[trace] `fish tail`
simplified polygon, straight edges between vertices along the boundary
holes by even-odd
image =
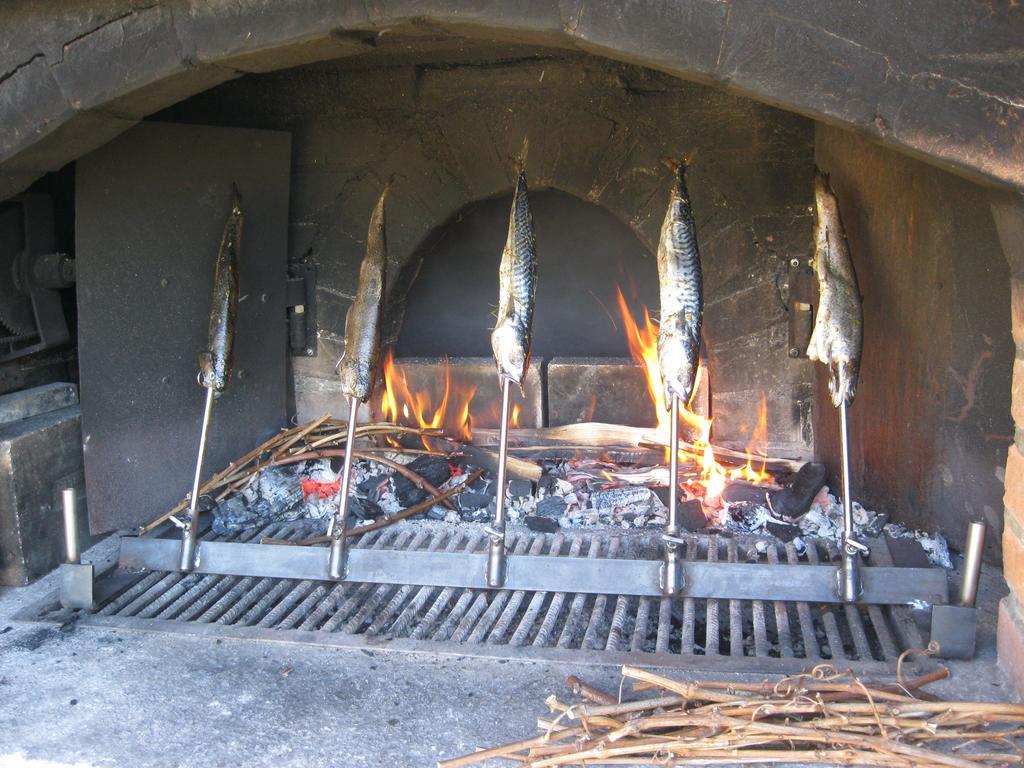
[[[529,137],[524,135],[523,143],[515,162],[515,170],[517,175],[524,174],[525,170],[529,148]]]

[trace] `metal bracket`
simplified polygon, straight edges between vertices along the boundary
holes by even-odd
[[[60,585],[59,594],[62,607],[72,609],[92,610],[95,606],[94,591],[94,568],[93,564],[71,563],[63,563],[60,567]]]
[[[817,282],[813,270],[803,264],[800,259],[794,258],[790,261],[787,276],[789,288],[788,295],[788,353],[790,358],[798,359],[807,357],[806,353],[814,323],[814,307],[817,301]]]
[[[314,357],[317,353],[317,316],[316,285],[318,274],[317,265],[309,262],[290,263],[287,284],[286,304],[288,308],[289,346],[292,356]]]

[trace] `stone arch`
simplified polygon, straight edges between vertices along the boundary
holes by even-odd
[[[844,4],[824,9],[816,2],[788,4],[785,13],[760,3],[683,0],[596,4],[578,0],[540,0],[512,4],[498,0],[402,0],[385,4],[324,2],[320,0],[205,2],[174,0],[140,7],[133,0],[53,2],[19,2],[4,8],[10,43],[0,54],[0,198],[19,191],[44,172],[59,168],[158,110],[239,75],[366,53],[395,35],[446,34],[581,50],[710,84],[829,123],[851,128],[902,150],[978,178],[1024,189],[1024,113],[1015,66],[994,69],[986,64],[993,56],[1019,62],[1014,46],[1024,32],[1024,18],[1010,9],[990,13],[967,4],[943,15],[921,14],[911,0],[887,7],[901,22],[891,25]]]

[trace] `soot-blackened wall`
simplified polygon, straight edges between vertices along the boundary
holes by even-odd
[[[706,324],[718,441],[744,445],[763,390],[767,393],[772,450],[800,455],[810,453],[811,364],[787,356],[787,264],[809,256],[813,130],[811,121],[739,97],[642,69],[585,56],[529,50],[462,47],[416,53],[403,60],[349,60],[242,78],[209,91],[157,116],[161,118],[291,130],[294,146],[290,257],[319,262],[320,355],[296,361],[295,384],[299,416],[312,416],[339,405],[333,368],[341,350],[342,319],[355,289],[369,213],[384,184],[393,179],[388,209],[391,292],[388,335],[394,341],[401,327],[405,295],[417,266],[412,260],[427,235],[466,205],[511,189],[514,159],[529,137],[528,172],[532,189],[557,189],[606,209],[632,231],[646,250],[643,281],[657,274],[653,256],[672,174],[664,160],[695,152],[689,179],[706,272]],[[541,242],[541,257],[562,259],[565,269],[579,268],[572,253],[546,253]]]
[[[990,206],[991,191],[838,129],[819,126],[816,135],[816,159],[831,176],[857,271],[864,307],[864,346],[859,391],[851,410],[853,497],[907,524],[945,532],[956,546],[962,543],[968,521],[984,518],[997,534],[1002,530],[1003,480],[1007,449],[1014,437],[1010,408],[1010,376],[1015,352],[1011,335],[1009,265],[999,241]],[[833,468],[838,466],[838,423],[835,413],[822,398],[815,427],[817,449]],[[998,555],[999,536],[988,537],[989,555]]]

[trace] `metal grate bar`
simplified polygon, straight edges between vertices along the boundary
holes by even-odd
[[[582,642],[581,647],[587,649],[596,649],[603,645],[598,636],[604,636],[603,626],[606,622],[605,613],[607,606],[608,596],[604,594],[594,596],[590,617]],[[621,542],[620,537],[614,536],[609,540],[607,558],[617,558]]]
[[[557,645],[561,648],[567,648],[571,647],[581,624],[588,595],[579,593],[573,596]],[[602,548],[603,538],[595,536],[590,538],[587,558],[596,560]]]
[[[710,598],[706,603],[705,656],[719,656],[719,600]],[[717,536],[713,536],[708,539],[707,559],[710,563],[718,561],[719,549],[719,540]]]
[[[495,623],[487,638],[488,643],[502,643],[513,621],[517,615],[520,607],[527,593],[521,590],[517,590],[509,597],[508,602]],[[538,555],[542,553],[548,537],[544,534],[539,534],[529,548],[529,554]]]
[[[729,627],[730,655],[734,657],[740,657],[744,655],[743,630],[743,612],[741,600],[730,599],[728,602],[729,606]],[[738,546],[735,539],[729,539],[726,543],[728,562],[738,562]],[[754,616],[755,638],[757,631],[757,626],[756,603]],[[758,648],[757,655],[763,655],[760,648]]]
[[[795,654],[787,604],[782,601],[774,601],[773,604],[780,656],[784,658],[793,658]],[[780,560],[777,548],[774,543],[770,543],[767,550],[767,559],[770,564],[778,564]]]
[[[518,647],[525,645],[545,602],[551,594],[546,592],[538,592],[533,595],[521,620],[508,644]],[[553,536],[550,546],[549,555],[558,557],[565,540],[564,534],[558,533]]]
[[[468,587],[318,581],[312,578],[246,577],[158,572],[137,575],[115,572],[106,592],[112,595],[97,615],[83,615],[79,621],[113,622],[107,626],[142,627],[160,618],[160,629],[189,628],[206,635],[273,637],[334,645],[349,645],[363,637],[367,647],[379,647],[381,636],[389,639],[388,647],[540,658],[668,664],[682,659],[709,664],[739,663],[756,669],[799,670],[824,658],[888,671],[915,632],[908,610],[883,606],[813,606],[805,602],[741,599],[664,598],[616,593],[564,593],[525,589],[497,591]],[[661,557],[661,538],[648,533],[579,531],[549,535],[511,529],[508,539],[512,557],[571,557],[589,561],[622,558],[656,561]],[[450,527],[412,521],[354,538],[351,546],[364,550],[413,550],[424,553],[480,553],[488,541],[479,528]],[[830,556],[825,543],[810,544],[802,556],[791,543],[781,550],[771,543],[765,548],[752,539],[688,535],[682,552],[687,561],[757,561],[759,567],[813,565]],[[238,542],[255,541],[265,535],[295,539],[309,534],[309,522],[279,523],[235,537]],[[882,563],[888,553],[881,544],[872,549]]]
[[[836,616],[830,605],[823,605],[821,609],[822,620],[829,647],[828,654],[822,654],[825,658],[834,659],[840,658],[844,655],[845,650]],[[821,562],[816,543],[809,543],[807,547],[807,556],[810,563],[816,565]]]
[[[630,600],[627,596],[621,595],[617,598],[604,650],[611,651],[622,650],[623,643],[625,636],[625,625],[629,609]],[[624,545],[624,556],[631,559],[634,555],[635,547],[633,539],[627,539]]]
[[[433,595],[437,595],[427,612],[413,630],[410,636],[414,639],[421,640],[425,638],[432,627],[436,624],[444,609],[458,590],[453,587],[440,588],[436,587],[425,587],[422,591],[422,600],[424,605]],[[470,538],[465,550],[470,552],[475,551],[483,540],[484,533],[479,532]]]
[[[815,632],[813,619],[809,605],[805,602],[796,602],[796,608],[803,646],[804,657],[808,659],[821,659],[821,653]],[[796,564],[800,561],[795,545],[787,542],[785,549],[787,560],[790,564]]]

